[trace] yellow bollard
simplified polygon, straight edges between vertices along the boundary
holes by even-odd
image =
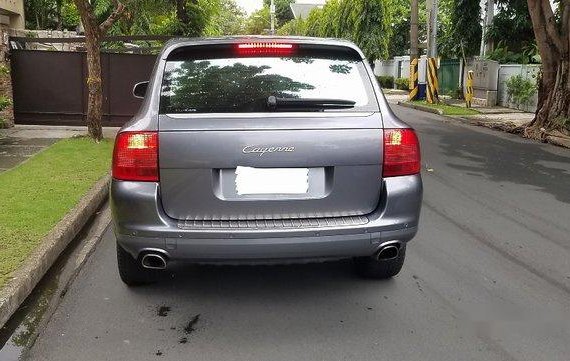
[[[437,65],[437,58],[428,58],[427,61],[428,66],[427,77],[427,85],[426,98],[427,102],[432,104],[439,102],[438,93],[438,88]]]
[[[472,70],[468,71],[466,87],[466,92],[465,96],[466,106],[467,108],[471,108],[472,99],[474,94],[473,87],[473,74],[474,74]]]
[[[409,88],[409,99],[410,101],[415,100],[418,94],[419,89],[418,88],[418,59],[416,58],[410,62],[410,67]]]

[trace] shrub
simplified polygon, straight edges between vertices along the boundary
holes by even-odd
[[[504,41],[499,41],[499,42],[492,51],[488,52],[484,58],[497,61],[502,64],[525,64],[530,63],[541,64],[541,58],[536,44],[531,44],[522,48],[522,51],[518,52],[514,52],[509,50],[506,45]]]
[[[11,101],[7,97],[1,96],[0,97],[0,111],[4,110],[6,108],[11,105]]]
[[[463,99],[463,95],[462,88],[460,87],[458,87],[454,89],[450,89],[446,91],[445,90],[445,95],[449,96],[450,98],[457,99]]]
[[[536,93],[537,89],[536,81],[532,80],[526,78],[521,75],[516,75],[511,77],[505,82],[507,89],[507,94],[509,101],[513,102],[518,108],[522,105],[527,105],[531,98]]]
[[[7,108],[7,107],[11,105],[11,102],[9,98],[0,94],[0,112]],[[0,63],[0,78],[6,77],[9,72],[8,68]],[[4,128],[6,125],[4,120],[0,117],[0,128]]]
[[[389,89],[393,89],[394,87],[394,77],[392,76],[377,76],[378,81],[381,87],[384,88]]]
[[[409,90],[409,79],[407,78],[397,78],[395,81],[396,87],[397,89],[402,90]]]
[[[7,97],[1,96],[0,97],[0,112],[4,110],[6,108],[11,105],[11,101]],[[0,129],[5,128],[6,126],[6,124],[3,118],[1,116],[0,119]]]

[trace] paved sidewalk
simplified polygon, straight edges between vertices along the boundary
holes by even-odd
[[[0,173],[17,165],[54,143],[60,139],[84,135],[88,132],[86,127],[52,126],[20,125],[16,125],[15,127],[6,129],[0,129]],[[106,138],[113,138],[119,128],[110,127],[104,128],[103,133]]]
[[[388,102],[392,104],[398,104],[398,102],[403,102],[408,100],[408,97],[407,93],[389,91],[383,90],[384,94]]]
[[[473,104],[473,109],[480,113],[479,115],[467,116],[461,117],[479,125],[501,129],[509,131],[529,123],[534,117],[534,113],[525,112],[515,109],[499,106],[492,106],[490,107]],[[466,106],[464,101],[453,99],[446,99],[444,103],[451,105],[462,107]]]
[[[498,106],[487,107],[478,105],[473,105],[473,109],[481,113],[474,115],[463,115],[459,116],[455,115],[442,115],[441,112],[423,106],[406,104],[407,98],[407,94],[389,92],[385,92],[386,99],[392,104],[398,104],[418,110],[425,111],[432,113],[438,113],[445,117],[473,125],[482,126],[489,128],[512,133],[519,133],[521,128],[533,120],[535,114],[514,109]],[[546,141],[559,146],[570,148],[570,136],[559,131],[556,131],[546,136]],[[465,102],[459,100],[449,99],[444,99],[445,103],[451,105],[465,107]]]

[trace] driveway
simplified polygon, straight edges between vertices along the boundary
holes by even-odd
[[[56,126],[26,125],[16,125],[15,127],[4,129],[0,129],[0,173],[16,166],[25,161],[32,156],[48,147],[63,138],[67,138],[75,136],[85,136],[88,128],[84,127]],[[113,138],[118,129],[114,127],[105,127],[103,131],[105,137],[109,138]]]
[[[570,151],[528,141],[516,136],[448,122],[439,116],[393,106],[396,113],[418,129],[422,143],[425,195],[419,234],[409,246],[406,263],[401,274],[390,281],[361,280],[352,275],[349,261],[310,265],[237,267],[176,266],[159,284],[129,290],[117,276],[113,234],[108,229],[102,242],[67,293],[27,356],[29,360],[426,360],[523,360],[568,361],[570,351]]]

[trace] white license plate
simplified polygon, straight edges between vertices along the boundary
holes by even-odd
[[[258,168],[238,166],[235,171],[236,177],[236,191],[238,195],[257,194],[304,194],[308,192],[308,175],[309,171],[308,168]]]

